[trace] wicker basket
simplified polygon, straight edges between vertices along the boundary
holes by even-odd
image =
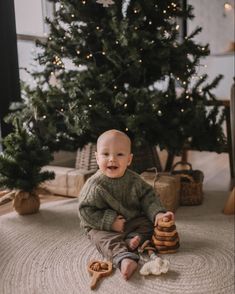
[[[130,166],[131,169],[140,174],[150,168],[152,168],[156,166],[158,170],[160,169],[159,166],[159,160],[157,152],[155,147],[150,146],[150,145],[147,144],[139,147],[133,146],[132,148],[133,158],[132,162]]]
[[[155,166],[158,166],[158,160],[156,150],[152,147],[148,145],[140,147],[137,147],[139,148],[133,147],[133,151],[134,155],[132,163],[130,167],[132,169],[138,173],[140,173],[144,171],[149,168],[151,168]],[[80,149],[80,147],[77,151],[76,159],[75,168],[79,169],[83,169],[89,171],[95,171],[99,168],[96,162],[95,154],[96,148],[96,144],[92,143],[88,143],[87,145]]]
[[[89,143],[82,148],[77,150],[77,154],[76,159],[75,168],[89,171],[94,170],[95,172],[98,168],[98,166],[96,162],[95,153],[96,149],[96,145],[97,144]]]
[[[199,205],[202,203],[203,199],[203,190],[202,186],[203,184],[204,174],[199,170],[193,170],[191,164],[187,162],[177,162],[172,168],[171,173],[176,176],[180,178],[181,185],[180,194],[180,205],[186,205],[184,206],[195,205]],[[176,166],[181,164],[184,165],[188,165],[189,169],[179,170],[175,170]]]

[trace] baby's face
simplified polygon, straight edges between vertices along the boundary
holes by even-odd
[[[96,158],[99,168],[102,172],[104,174],[108,177],[113,178],[118,178],[123,176],[128,165],[129,166],[132,160],[132,155],[130,152],[130,143],[127,138],[121,135],[108,135],[103,138],[98,142],[97,147]]]

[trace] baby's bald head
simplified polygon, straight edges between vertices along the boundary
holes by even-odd
[[[97,151],[102,143],[103,144],[108,141],[115,141],[115,140],[124,145],[128,148],[129,152],[131,152],[131,141],[129,137],[123,132],[115,129],[111,129],[103,133],[98,137],[97,144]]]

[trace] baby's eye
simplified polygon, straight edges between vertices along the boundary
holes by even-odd
[[[124,154],[122,153],[118,153],[117,156],[124,156]]]
[[[109,156],[109,153],[107,152],[102,153],[103,156]]]

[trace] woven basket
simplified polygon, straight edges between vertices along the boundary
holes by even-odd
[[[157,154],[153,153],[157,151],[152,147],[148,145],[140,147],[137,147],[139,148],[133,147],[133,152],[134,156],[130,168],[137,172],[138,173],[140,173],[151,167],[157,166],[156,155]],[[79,169],[83,169],[89,171],[95,171],[99,168],[96,162],[95,154],[96,148],[96,144],[92,143],[88,143],[87,145],[80,149],[80,147],[77,151],[76,159],[75,168]]]
[[[202,203],[203,199],[203,189],[202,185],[203,185],[204,174],[199,170],[193,170],[191,164],[187,162],[177,162],[172,168],[171,173],[176,176],[180,178],[181,185],[180,194],[180,205],[190,206],[193,205],[199,205]],[[179,170],[174,170],[178,164],[188,165],[189,169]]]
[[[141,173],[145,171],[150,168],[152,168],[156,166],[159,170],[159,164],[157,158],[158,160],[158,155],[155,147],[150,146],[150,145],[147,144],[139,147],[133,146],[132,151],[133,155],[133,159],[130,167],[131,169],[138,173]]]
[[[95,172],[98,168],[98,166],[96,162],[95,153],[96,149],[96,145],[97,144],[89,143],[82,148],[77,150],[77,154],[76,159],[75,168],[89,171],[94,170]]]

